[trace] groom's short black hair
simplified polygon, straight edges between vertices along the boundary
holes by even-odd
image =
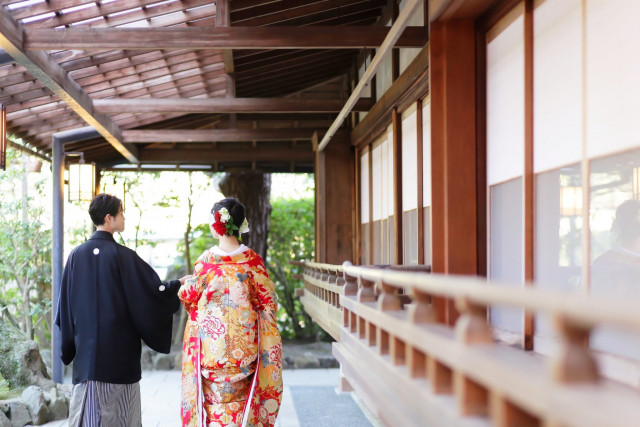
[[[120,199],[114,196],[107,194],[97,194],[92,200],[89,207],[89,213],[93,223],[97,226],[103,225],[107,214],[109,214],[115,217],[121,209],[122,203]]]

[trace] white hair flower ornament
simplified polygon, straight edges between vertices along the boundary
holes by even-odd
[[[238,234],[240,235],[249,231],[249,225],[246,217],[240,227],[233,224],[233,219],[226,207],[224,207],[219,210],[211,214],[209,220],[216,233],[221,236],[232,235],[235,230],[238,230]],[[239,236],[239,240],[242,241],[241,236]]]

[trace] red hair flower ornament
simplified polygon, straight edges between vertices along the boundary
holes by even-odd
[[[226,208],[224,207],[210,215],[210,219],[211,225],[216,233],[221,236],[232,235],[235,230],[238,230],[239,238],[240,242],[242,240],[240,235],[249,231],[248,221],[247,221],[246,217],[240,227],[233,224],[233,219]]]

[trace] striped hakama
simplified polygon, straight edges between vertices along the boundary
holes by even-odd
[[[114,384],[96,381],[86,381],[74,386],[69,411],[69,427],[141,427],[141,403],[139,382],[132,384]]]

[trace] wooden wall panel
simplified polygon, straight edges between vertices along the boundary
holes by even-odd
[[[337,134],[329,145],[321,152],[316,152],[316,258],[319,263],[341,264],[345,261],[353,261],[353,211],[351,207],[356,203],[354,199],[353,184],[355,180],[355,149],[351,146],[349,136]]]

